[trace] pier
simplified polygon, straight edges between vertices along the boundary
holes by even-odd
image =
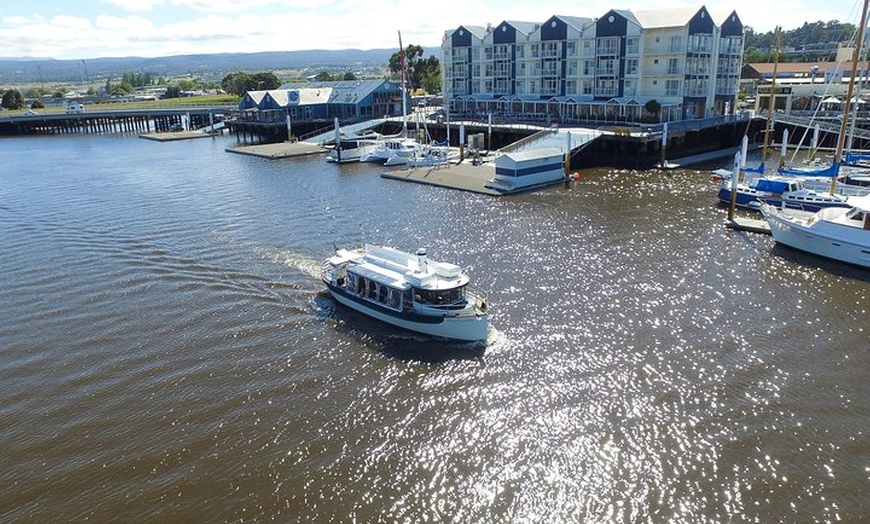
[[[118,109],[87,106],[86,112],[77,114],[53,113],[30,115],[13,115],[0,117],[0,136],[63,134],[85,134],[142,133],[169,131],[180,125],[186,120],[189,129],[197,129],[214,123],[230,110],[226,107],[183,107],[168,109]]]

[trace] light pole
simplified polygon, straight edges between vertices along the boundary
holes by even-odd
[[[811,86],[812,90],[811,97],[811,110],[815,110],[814,106],[813,102],[816,95],[815,92],[815,79],[817,74],[819,70],[819,66],[815,64],[810,67],[811,77]]]
[[[83,68],[83,77],[82,77],[84,93],[87,94],[87,90],[88,86],[87,85],[88,77],[87,66],[85,60],[81,59],[80,62],[82,64]]]

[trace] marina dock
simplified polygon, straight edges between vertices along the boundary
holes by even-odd
[[[469,162],[465,162],[458,164],[451,164],[443,166],[412,168],[413,169],[404,168],[387,171],[380,175],[384,178],[399,180],[468,191],[493,196],[498,196],[503,194],[495,190],[485,187],[486,183],[495,176],[495,165],[491,163],[475,165]]]
[[[726,221],[726,227],[735,230],[770,235],[771,231],[768,223],[764,220],[739,217]]]
[[[317,144],[309,142],[282,142],[278,143],[274,143],[250,145],[244,145],[232,148],[225,148],[226,152],[248,155],[271,159],[288,158],[318,154],[323,154],[326,150],[321,146]]]

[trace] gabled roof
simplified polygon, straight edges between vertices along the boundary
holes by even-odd
[[[474,36],[479,39],[483,39],[486,35],[486,28],[482,26],[470,25],[461,25],[460,27],[454,30],[455,31],[460,29],[464,29],[470,32]]]
[[[593,22],[593,19],[586,17],[555,15],[555,17],[561,20],[569,26],[577,30],[581,30],[588,25]]]
[[[676,8],[656,9],[652,10],[632,11],[642,28],[648,29],[655,28],[681,27],[689,24],[691,20],[703,7],[680,7]]]
[[[382,79],[373,80],[354,80],[342,81],[289,83],[282,85],[279,89],[287,91],[298,91],[300,104],[323,103],[353,103],[366,97],[373,92],[379,89],[399,91],[399,87],[393,83]]]
[[[523,21],[512,21],[506,20],[502,22],[508,24],[513,27],[520,33],[527,35],[533,32],[540,27],[539,23]]]
[[[264,96],[266,95],[267,91],[263,90],[264,91],[249,91],[244,95],[257,105],[261,103]]]

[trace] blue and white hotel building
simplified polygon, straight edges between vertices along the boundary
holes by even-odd
[[[462,26],[446,32],[442,43],[443,87],[445,103],[454,114],[483,116],[488,113],[507,119],[530,119],[566,123],[590,121],[601,122],[649,122],[683,120],[731,114],[735,111],[742,61],[744,27],[736,12],[716,14],[703,7],[638,11],[612,9],[599,18],[553,16],[542,23],[505,21],[495,26]],[[648,113],[643,107],[651,100],[657,101],[662,110],[658,114]]]

